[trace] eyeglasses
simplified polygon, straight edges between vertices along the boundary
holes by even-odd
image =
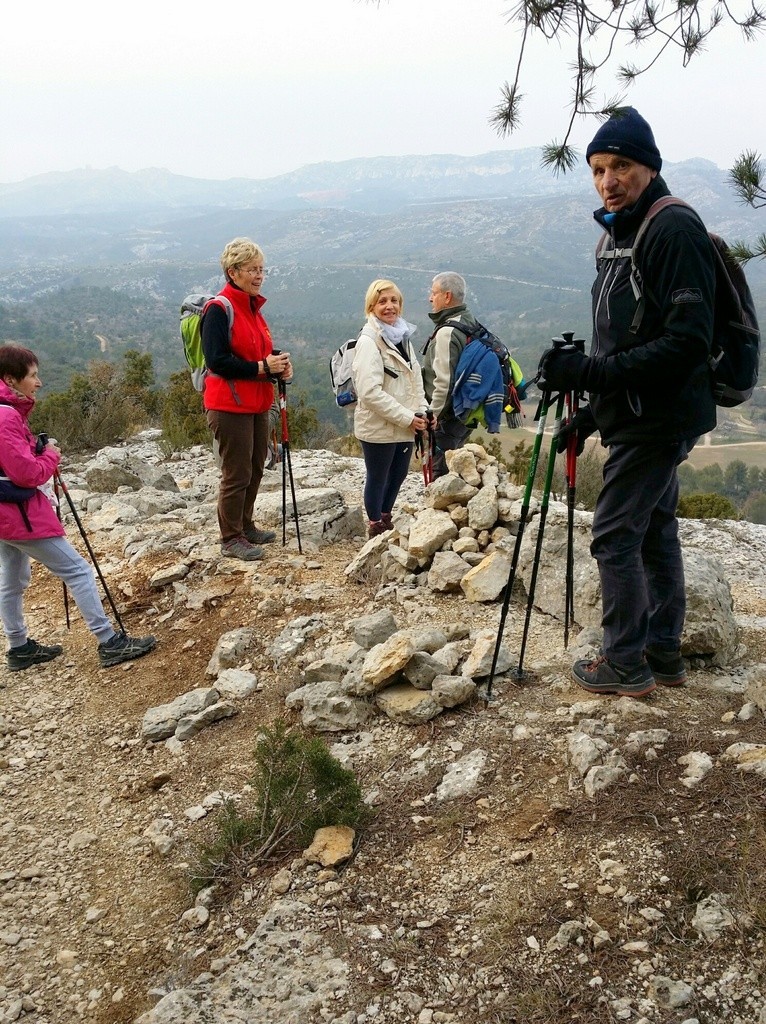
[[[246,274],[252,277],[267,277],[270,271],[263,267],[238,267],[239,272]]]

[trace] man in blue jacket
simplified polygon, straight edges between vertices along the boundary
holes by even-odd
[[[636,328],[638,302],[631,278],[631,247],[643,219],[653,202],[670,192],[659,173],[663,162],[649,125],[632,107],[619,109],[599,129],[585,153],[602,206],[593,216],[608,234],[597,261],[597,276],[592,290],[593,336],[590,353],[549,349],[541,359],[542,380],[551,391],[576,389],[590,393],[590,405],[577,419],[579,443],[596,429],[609,452],[604,468],[604,484],[594,512],[591,551],[598,564],[602,594],[603,647],[600,658],[576,662],[572,669],[575,681],[590,692],[644,697],[657,685],[682,685],[687,677],[679,647],[685,612],[684,574],[676,514],[678,495],[677,468],[700,436],[715,427],[716,418],[707,362],[712,343],[715,272],[712,245],[700,217],[688,207],[668,206],[652,219],[635,256],[645,308]]]

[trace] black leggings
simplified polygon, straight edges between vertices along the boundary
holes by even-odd
[[[373,522],[380,521],[382,513],[390,513],[409,468],[414,443],[373,443],[361,441],[366,469],[366,477],[364,491],[364,503],[368,519]]]

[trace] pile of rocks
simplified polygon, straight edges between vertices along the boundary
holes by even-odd
[[[361,728],[372,717],[374,705],[392,720],[401,724],[418,725],[430,720],[445,710],[470,700],[475,694],[479,683],[490,673],[496,639],[495,630],[472,631],[460,625],[441,629],[418,626],[399,629],[392,613],[385,609],[349,622],[353,640],[334,645],[326,649],[321,658],[310,661],[302,671],[303,685],[286,696],[286,707],[300,710],[303,725],[316,731],[341,731]],[[513,655],[502,645],[496,668],[501,673],[510,667]]]

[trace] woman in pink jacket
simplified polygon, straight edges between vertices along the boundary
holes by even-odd
[[[59,645],[43,645],[29,637],[23,613],[23,595],[31,580],[31,558],[42,563],[68,587],[87,625],[98,641],[98,654],[101,667],[109,667],[141,656],[154,649],[155,637],[133,638],[115,630],[105,614],[90,566],[66,539],[50,497],[41,489],[56,473],[60,460],[60,451],[55,444],[45,443],[30,431],[27,422],[41,384],[36,354],[21,345],[0,345],[0,616],[9,645],[6,664],[13,672],[55,659],[64,649]]]

